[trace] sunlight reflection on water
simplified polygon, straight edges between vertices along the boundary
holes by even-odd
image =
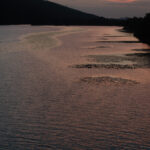
[[[149,116],[150,112],[150,103],[149,99],[150,95],[149,89],[150,85],[149,69],[137,70],[126,70],[120,69],[116,70],[110,69],[80,69],[68,67],[70,64],[89,63],[89,60],[80,56],[99,55],[108,55],[117,54],[117,56],[128,53],[133,53],[132,49],[141,49],[147,47],[141,43],[109,43],[105,42],[101,45],[94,42],[107,36],[108,40],[113,40],[130,41],[137,40],[131,35],[118,31],[119,27],[81,27],[86,31],[59,37],[63,42],[61,46],[51,49],[49,47],[51,38],[44,38],[43,43],[41,39],[38,41],[40,46],[32,47],[30,42],[30,38],[22,42],[15,42],[1,48],[5,53],[0,52],[0,116],[0,150],[39,150],[62,149],[66,150],[93,149],[145,149],[150,149],[150,130],[149,126],[150,122]],[[63,31],[65,27],[31,27],[17,26],[10,27],[4,26],[0,28],[1,35],[0,40],[8,43],[7,39],[13,40],[26,33],[52,31]],[[88,76],[93,77],[98,77],[97,79],[102,79],[105,77],[98,78],[102,76],[112,76],[105,78],[107,82],[112,81],[108,84],[92,83],[93,78],[83,78]],[[142,84],[129,85],[123,83],[128,82],[134,83],[132,80],[140,82]],[[87,82],[80,82],[80,78],[89,79],[91,83]],[[91,47],[103,46],[95,49],[89,49],[88,46]],[[70,32],[77,27],[70,27]],[[37,41],[36,39],[39,34],[31,39]],[[127,60],[122,63],[130,65]],[[118,85],[115,83],[121,81]],[[126,78],[130,80],[125,80]]]

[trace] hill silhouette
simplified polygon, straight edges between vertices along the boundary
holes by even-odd
[[[90,14],[86,13],[70,8],[51,2],[44,0],[1,0],[0,3],[0,24],[24,24],[43,25],[47,25],[45,24],[52,25],[96,25],[105,22],[105,18]]]

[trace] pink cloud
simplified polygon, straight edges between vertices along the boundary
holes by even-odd
[[[124,3],[129,3],[137,1],[138,0],[107,0],[111,2]]]

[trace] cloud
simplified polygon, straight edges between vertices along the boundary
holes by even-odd
[[[111,2],[124,3],[129,3],[137,1],[138,0],[107,0]]]

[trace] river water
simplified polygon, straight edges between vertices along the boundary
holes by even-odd
[[[22,26],[0,26],[0,150],[81,150],[95,150],[126,149],[130,150],[139,149],[141,150],[150,149],[150,63],[149,46],[139,42],[133,35],[121,31],[121,27],[63,27],[48,26],[44,27]]]

